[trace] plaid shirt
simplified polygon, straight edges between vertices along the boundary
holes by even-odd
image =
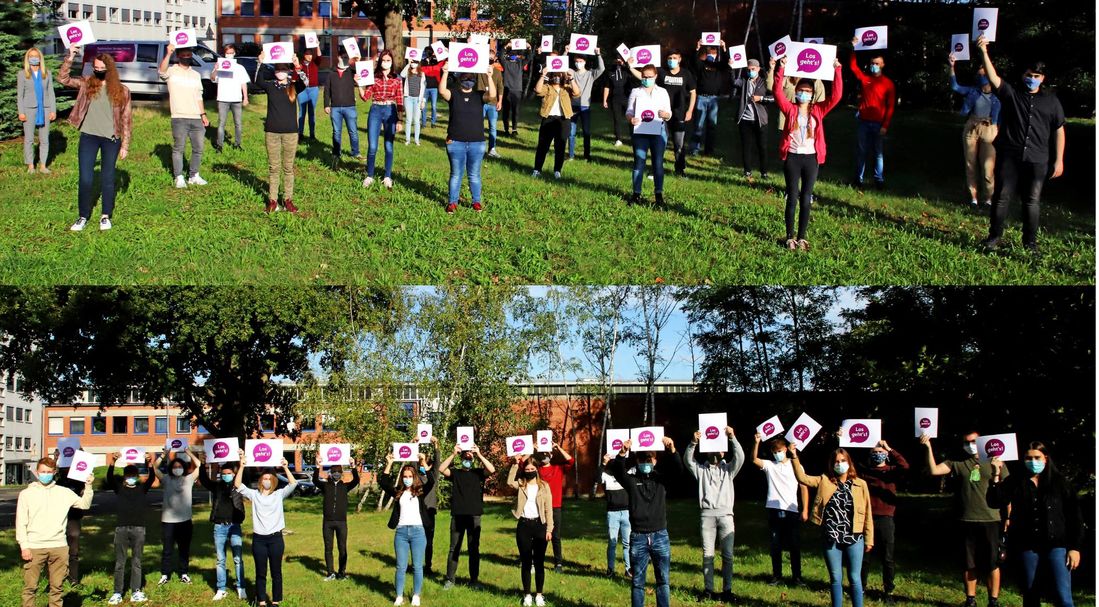
[[[364,101],[370,100],[374,102],[395,102],[399,110],[403,111],[403,80],[398,76],[393,76],[383,79],[376,78],[373,85],[366,87],[366,91],[361,95]]]

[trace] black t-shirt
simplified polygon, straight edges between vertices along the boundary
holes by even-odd
[[[458,461],[459,467],[450,469],[450,480],[452,484],[451,507],[453,515],[466,515],[479,516],[483,514],[483,488],[486,477],[486,471],[482,468],[472,468],[468,470],[461,468]]]
[[[269,67],[265,66],[260,69],[257,85],[267,93],[267,116],[265,122],[265,132],[282,134],[298,132],[298,107],[296,101],[290,99],[288,88],[292,85],[298,94],[305,90],[305,83],[298,79],[280,88],[274,77],[274,70]],[[291,78],[295,78],[292,72]]]
[[[484,104],[481,92],[474,90],[467,94],[456,87],[450,89],[451,95],[449,121],[447,136],[447,140],[462,142],[477,142],[484,141],[483,113]]]
[[[630,89],[630,81],[631,75],[627,66],[620,66],[616,64],[607,69],[603,77],[605,80],[605,87],[610,90],[610,99],[623,103],[628,100]]]
[[[1057,97],[1043,88],[1036,95],[1024,90],[1017,90],[1003,79],[999,88],[994,90],[1002,105],[1000,116],[999,134],[995,142],[997,148],[1003,152],[1016,156],[1021,156],[1024,162],[1047,163],[1050,157],[1051,134],[1066,123],[1063,108]]]
[[[684,120],[690,100],[690,92],[696,90],[696,79],[689,71],[680,67],[679,72],[673,75],[666,69],[660,68],[656,84],[667,90],[671,104],[673,119]]]

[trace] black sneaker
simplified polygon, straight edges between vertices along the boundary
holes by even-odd
[[[1001,239],[997,237],[989,237],[981,242],[981,246],[984,251],[990,253],[995,251],[1000,248],[1001,243]]]
[[[1037,255],[1040,253],[1039,248],[1036,242],[1029,242],[1023,244],[1025,252],[1031,255]]]
[[[988,607],[999,607],[999,602],[997,597],[989,597]]]
[[[231,146],[235,149],[239,151],[243,151],[243,148],[240,142],[233,142],[235,143]]]
[[[781,581],[781,579],[780,578],[776,576],[772,576],[768,582],[769,587],[770,586],[776,586],[780,585]]]
[[[976,607],[976,598],[974,597],[967,597],[964,602],[962,607]]]
[[[215,142],[215,143],[212,144],[212,146],[215,151],[215,152],[220,153],[223,151],[223,146]]]
[[[562,573],[563,571],[563,566],[559,563],[554,565],[553,571],[556,573]]]
[[[720,602],[729,604],[733,604],[736,602],[733,593],[730,591],[724,591],[717,597]]]
[[[760,176],[761,179],[763,180],[767,180],[769,177],[769,173],[763,172],[762,172]]]
[[[628,204],[635,205],[641,203],[641,195],[638,193],[632,193],[628,199]]]
[[[654,201],[656,206],[665,206],[665,202],[662,193],[657,192],[659,193],[655,193]]]

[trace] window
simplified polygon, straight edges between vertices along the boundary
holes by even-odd
[[[8,435],[5,439],[5,444],[7,449],[11,449],[13,445],[13,437],[9,436]]]
[[[184,18],[184,25],[185,27],[189,27],[191,23],[190,22],[190,15],[185,15]]]
[[[149,418],[145,416],[133,418],[133,434],[149,434]]]
[[[68,3],[68,16],[70,20],[78,20],[80,12],[80,8],[78,3]]]
[[[193,54],[206,63],[213,63],[217,61],[217,55],[212,51],[203,46],[195,46],[193,49]]]
[[[492,16],[491,12],[491,8],[487,2],[478,2],[477,15],[477,19],[482,20],[491,20]]]
[[[178,434],[188,434],[191,432],[191,428],[190,419],[184,416],[176,416],[176,427],[175,432]]]
[[[31,419],[32,413],[31,409],[25,409],[24,412],[24,419],[27,423],[32,421]]]
[[[366,14],[364,10],[364,4],[363,0],[340,0],[339,7],[339,17],[346,18],[356,17],[361,18],[365,18]]]
[[[279,12],[278,10],[280,16],[293,16],[293,0],[279,0]]]
[[[419,0],[417,4],[418,4],[418,12],[419,16],[422,20],[431,21],[431,15],[432,3],[428,0]]]
[[[312,433],[316,431],[316,418],[311,416],[301,418],[299,422],[301,432],[307,432]]]
[[[306,17],[313,17],[313,0],[299,0],[299,16]]]
[[[14,407],[10,406],[6,406],[6,420],[9,421],[14,421]]]
[[[15,421],[22,422],[23,420],[23,409],[19,408],[15,408],[15,417],[16,417]]]
[[[235,15],[236,4],[235,0],[221,0],[221,15]]]
[[[80,435],[84,434],[85,430],[85,418],[70,418],[69,423],[69,431],[70,435]]]
[[[243,16],[255,16],[254,7],[254,0],[241,0],[241,10],[240,14]]]
[[[200,17],[200,27],[204,28],[206,26],[206,22],[205,17]]]
[[[93,13],[92,6],[85,3],[82,7],[81,15],[82,19],[89,20],[91,19]]]
[[[147,23],[151,23],[152,21],[152,12],[150,11],[144,11],[143,14],[144,22]]]
[[[320,17],[330,18],[332,15],[332,4],[331,0],[319,0],[318,4],[319,14]]]
[[[155,12],[154,15],[154,20],[155,24],[159,26],[160,25],[162,24],[162,14],[159,12]]]
[[[128,430],[128,418],[124,416],[112,416],[112,434],[126,434]]]
[[[274,16],[275,0],[259,0],[260,8],[260,16]]]
[[[456,5],[456,19],[461,20],[468,20],[471,18],[472,8],[471,0],[457,0]]]
[[[155,427],[155,433],[160,434],[168,434],[168,416],[157,416],[154,421]]]
[[[97,415],[96,417],[92,418],[92,434],[105,434],[107,429],[107,418],[101,415]]]
[[[114,7],[110,7],[110,18],[111,22],[117,22],[119,17],[119,9]]]
[[[48,418],[47,431],[49,435],[63,435],[63,417],[51,417]]]
[[[129,23],[131,19],[130,14],[130,9],[121,9],[121,23]]]
[[[107,12],[106,7],[102,6],[96,6],[96,20],[105,22],[107,19]]]

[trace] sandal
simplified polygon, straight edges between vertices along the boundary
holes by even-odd
[[[790,238],[785,241],[785,245],[788,250],[797,250],[798,246],[798,240]]]
[[[797,241],[798,248],[803,251],[810,251],[810,244],[806,239],[801,239]]]

